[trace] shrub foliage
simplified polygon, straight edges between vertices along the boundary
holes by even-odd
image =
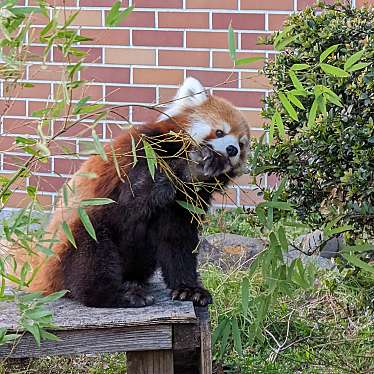
[[[257,153],[257,173],[266,172],[275,173],[288,179],[286,190],[289,201],[295,204],[302,219],[317,227],[334,217],[337,224],[352,226],[361,237],[373,238],[374,234],[374,50],[374,9],[363,8],[355,9],[346,4],[327,5],[321,3],[289,18],[283,31],[273,35],[270,40],[280,52],[273,61],[267,62],[264,72],[273,85],[274,91],[266,100],[265,117],[270,119],[269,129],[270,144],[259,144]]]

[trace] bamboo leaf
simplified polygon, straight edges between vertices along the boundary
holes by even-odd
[[[80,202],[80,206],[82,207],[93,206],[98,206],[110,204],[115,203],[115,201],[109,198],[92,198],[90,199],[84,199]]]
[[[362,50],[355,53],[347,59],[347,60],[344,65],[344,70],[349,71],[349,69],[361,59],[365,52],[366,51]]]
[[[278,112],[276,112],[273,117],[273,120],[278,129],[279,135],[279,136],[281,139],[285,139],[285,129],[283,121],[280,113]]]
[[[285,94],[281,92],[278,96],[283,106],[288,113],[290,117],[294,120],[298,120],[298,116],[296,111],[293,107],[292,105],[287,98]]]
[[[248,312],[249,300],[249,280],[248,278],[244,278],[241,285],[241,304],[243,315],[243,316],[247,316]]]
[[[234,317],[232,320],[232,331],[234,342],[234,346],[237,353],[241,356],[243,355],[242,346],[241,336],[239,328],[237,319]]]
[[[253,63],[265,59],[262,57],[248,57],[250,58],[246,58],[236,59],[235,62],[235,66],[239,66]]]
[[[318,97],[315,97],[311,108],[308,115],[308,127],[312,127],[315,123],[316,115],[317,117],[318,103]]]
[[[339,44],[335,45],[333,45],[326,49],[320,56],[320,63],[324,63],[322,62],[325,61],[327,57],[337,50],[337,49],[339,46]]]
[[[363,261],[357,257],[349,253],[343,252],[342,251],[342,256],[350,263],[355,266],[363,270],[371,273],[374,274],[374,266],[372,266],[369,264]]]
[[[289,73],[289,75],[295,88],[296,89],[301,91],[305,91],[305,90],[302,84],[297,77],[294,71],[290,70]]]
[[[96,241],[97,241],[95,230],[88,215],[84,209],[80,207],[79,209],[78,207],[78,214],[82,223],[84,226],[89,235]]]
[[[348,69],[348,72],[353,72],[364,69],[365,68],[368,66],[370,66],[370,63],[358,63],[352,66]]]
[[[143,144],[148,167],[152,179],[154,179],[156,167],[157,165],[157,158],[156,154],[154,150],[151,146],[147,141],[143,140]]]
[[[235,34],[231,24],[231,21],[229,26],[228,33],[228,39],[229,53],[232,60],[236,63],[236,45]]]
[[[108,161],[108,158],[103,146],[100,142],[99,138],[95,130],[93,128],[92,132],[92,136],[94,143],[95,149],[100,156],[104,161]]]
[[[349,73],[339,68],[328,64],[323,63],[321,64],[320,65],[321,69],[326,73],[335,77],[342,78],[344,78],[349,77]]]
[[[182,207],[194,214],[205,214],[205,212],[203,209],[185,201],[177,200],[176,202]]]
[[[116,1],[112,6],[105,19],[105,26],[107,27],[111,27],[118,26],[118,24],[122,22],[123,19],[133,11],[134,7],[135,6],[130,6],[123,11],[120,11],[121,3],[121,1]]]
[[[290,92],[288,92],[287,95],[287,97],[291,103],[295,105],[297,107],[303,110],[305,110],[305,108],[299,99]]]
[[[77,249],[77,246],[72,232],[70,228],[70,227],[66,221],[65,220],[62,224],[62,227],[65,234],[69,242]]]
[[[295,64],[291,66],[290,70],[292,71],[296,71],[305,70],[311,67],[309,66],[311,65],[305,64]]]

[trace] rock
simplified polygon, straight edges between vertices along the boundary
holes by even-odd
[[[262,239],[246,237],[234,234],[224,233],[217,234],[213,234],[201,239],[199,250],[199,264],[203,265],[207,263],[211,263],[218,266],[223,270],[227,270],[237,268],[245,268],[249,266],[253,257],[262,251],[266,245],[266,241]]]

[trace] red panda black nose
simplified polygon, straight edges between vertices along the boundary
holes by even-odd
[[[226,149],[227,154],[229,157],[233,157],[237,155],[238,154],[238,150],[237,147],[233,146],[234,145],[229,145]]]

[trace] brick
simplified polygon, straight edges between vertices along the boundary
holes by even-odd
[[[25,134],[36,135],[37,133],[36,129],[37,125],[37,122],[32,120],[15,119],[9,118],[3,118],[3,125],[4,133],[9,134]]]
[[[374,4],[374,0],[356,0],[356,5],[357,7],[366,6],[371,6],[369,5],[373,6]]]
[[[130,83],[130,69],[128,68],[110,67],[106,67],[86,67],[82,70],[81,75],[81,79],[98,83]]]
[[[65,73],[66,71],[66,67],[62,66],[51,65],[47,65],[43,64],[44,65],[31,65],[29,68],[29,72],[28,79],[35,80],[39,80],[44,81],[42,80],[55,81],[60,81],[64,80]]]
[[[258,33],[254,34],[242,34],[241,37],[241,45],[242,49],[253,50],[271,50],[273,49],[272,45],[269,45],[259,44],[259,38],[263,38],[269,36],[269,34],[263,34]]]
[[[80,6],[89,7],[110,7],[117,1],[115,0],[79,0],[79,4]],[[121,2],[121,6],[123,7],[127,7],[128,5],[128,0],[122,0]]]
[[[22,87],[18,85],[14,90],[11,85],[6,84],[8,83],[4,83],[4,96],[7,96],[7,92],[17,93],[17,97],[22,98],[39,98],[41,99],[50,97],[51,93],[51,85],[46,83],[33,83],[33,87]]]
[[[33,25],[44,25],[48,24],[49,20],[49,17],[41,13],[32,13],[30,17],[30,24]]]
[[[11,191],[16,191],[25,190],[27,186],[26,182],[26,178],[17,178],[17,180],[13,185],[12,183]],[[15,165],[12,161],[9,163],[5,163],[4,161],[4,170],[10,172],[8,171],[12,171],[19,170],[19,166]],[[0,173],[0,176],[8,178],[8,179],[14,175],[13,173]],[[4,159],[6,158],[5,156]]]
[[[105,60],[107,64],[112,64],[135,65],[154,65],[156,62],[156,51],[152,49],[120,48],[112,49],[114,48],[106,48],[105,55]]]
[[[63,159],[55,158],[54,161],[54,173],[57,174],[63,174],[72,175],[76,172],[77,172],[80,167],[84,161],[85,160],[80,160],[75,158],[71,159]]]
[[[239,197],[240,203],[240,205],[253,206],[263,201],[262,195],[258,195],[259,191],[255,190],[246,190],[242,189],[241,188]]]
[[[80,10],[79,13],[71,24],[71,26],[102,26],[101,11],[99,10]],[[60,25],[64,25],[65,19],[68,19],[71,15],[77,11],[76,9],[72,10],[67,9],[63,11],[59,10],[55,11],[58,12],[57,21]]]
[[[215,193],[213,196],[213,204],[218,205],[224,206],[225,205],[237,205],[237,189],[233,188],[228,188],[223,194],[221,193]]]
[[[71,121],[67,123],[67,128],[60,136],[69,137],[91,137],[93,125],[92,123],[84,123],[80,122],[78,123],[74,123]],[[56,134],[60,132],[65,124],[65,121],[54,121],[53,126],[53,133]],[[94,125],[94,128],[99,137],[103,137],[103,127],[101,123]]]
[[[179,31],[171,31],[149,30],[132,30],[133,41],[133,45],[140,46],[157,46],[168,47],[166,46],[175,47],[183,47],[183,33]]]
[[[270,89],[271,87],[269,80],[262,74],[259,73],[243,72],[241,74],[241,88],[251,88]]]
[[[72,89],[72,96],[73,100],[79,100],[83,98],[83,97],[90,96],[92,102],[93,101],[97,101],[102,100],[103,96],[103,91],[102,86],[86,84],[80,87]],[[54,92],[55,98],[61,98],[63,97],[63,93],[61,85],[55,84],[54,85]]]
[[[297,9],[298,10],[302,10],[306,8],[307,6],[311,6],[315,4],[317,0],[298,0]],[[335,0],[324,0],[325,3],[329,4],[333,4],[337,1]],[[358,1],[359,2],[362,0],[356,0],[356,6]]]
[[[128,121],[129,115],[129,105],[125,105],[121,106],[116,105],[116,107],[112,110],[108,110],[113,106],[109,105],[107,107],[107,117],[105,117],[109,120],[124,121],[125,124],[128,124],[129,120]]]
[[[160,66],[180,66],[209,67],[210,56],[208,51],[197,51],[175,50],[159,50],[159,57],[158,61]]]
[[[4,169],[9,170],[18,170],[20,166],[23,166],[29,158],[30,156],[8,155],[4,154]],[[46,163],[42,162],[36,162],[31,165],[30,170],[33,172],[51,173],[51,159],[48,159]]]
[[[106,129],[106,139],[114,139],[123,133],[127,126],[126,124],[122,125],[116,124],[107,124],[105,125]]]
[[[93,29],[85,29],[81,31],[81,35],[91,38],[93,40],[82,43],[82,44],[97,45],[117,45],[128,46],[130,38],[130,30],[116,29],[109,28],[107,29],[99,29],[101,30]]]
[[[16,101],[12,99],[8,100],[2,99],[0,99],[0,117],[3,117],[7,115],[16,116],[22,116],[26,115],[26,103],[23,101]]]
[[[124,19],[118,26],[127,27],[155,27],[155,12],[133,11],[126,17]]]
[[[155,121],[159,117],[161,113],[159,111],[151,109],[139,107],[134,106],[132,110],[132,121],[136,123],[150,123]],[[158,109],[162,111],[162,108],[158,108]]]
[[[254,127],[258,128],[262,128],[264,123],[267,121],[261,116],[261,112],[259,111],[241,110],[243,111],[241,111],[247,120],[250,127],[252,128]]]
[[[35,186],[37,187],[39,191],[46,192],[58,192],[66,181],[66,179],[61,177],[47,176],[38,176],[32,175],[29,180],[31,185]]]
[[[280,14],[269,14],[269,30],[273,31],[277,31],[282,29],[285,21],[289,16],[290,15]]]
[[[265,16],[261,14],[236,14],[226,13],[228,14],[220,13],[213,13],[213,29],[223,29],[227,30],[230,24],[231,23],[234,30],[263,30],[265,27]]]
[[[74,154],[76,151],[76,140],[71,140],[59,139],[52,142],[51,141],[49,148],[53,156],[58,156],[56,155],[62,156],[67,154]]]
[[[8,152],[17,148],[15,144],[15,137],[13,136],[7,136],[3,134],[0,137],[0,150],[3,152]]]
[[[64,6],[64,2],[65,4],[65,6],[77,6],[77,0],[47,0],[46,3],[52,6]],[[37,0],[29,0],[28,4],[34,6],[38,6],[39,4]]]
[[[232,183],[235,186],[247,186],[251,184],[253,184],[253,176],[249,175],[250,174],[246,174],[239,177],[233,179]]]
[[[84,57],[84,61],[87,63],[101,63],[102,61],[102,52],[103,54],[102,48],[96,47],[79,47],[76,49],[83,51],[84,51],[88,54]],[[54,47],[53,52],[53,61],[56,62],[62,62],[67,63],[68,61],[67,57],[64,57],[60,50],[56,47]],[[74,56],[70,56],[71,63],[72,62],[76,62],[80,60],[82,58],[78,58]]]
[[[238,7],[238,0],[187,0],[186,6],[187,8],[204,9],[237,9]]]
[[[159,92],[158,103],[166,103],[172,100],[173,100],[176,95],[177,91],[177,88],[166,88],[160,87]],[[162,108],[158,108],[161,109],[162,111]]]
[[[30,197],[25,193],[18,192],[14,192],[10,197],[6,204],[6,207],[11,208],[24,208],[28,206],[28,205],[31,201]],[[37,198],[39,202],[45,210],[50,210],[52,205],[52,196],[48,195],[38,194]]]
[[[232,69],[234,65],[233,61],[230,57],[228,52],[213,51],[213,68],[223,68]],[[235,69],[260,69],[263,65],[263,61],[261,60],[256,62],[239,66]],[[265,54],[258,53],[239,52],[236,57],[240,59],[242,58],[259,57],[264,57],[265,59]]]
[[[139,103],[151,103],[155,101],[156,97],[156,92],[155,88],[147,87],[123,87],[107,86],[105,95],[106,101],[111,102]]]
[[[241,0],[241,9],[246,10],[293,10],[293,0]]]
[[[186,38],[187,42],[187,48],[215,48],[228,49],[228,41],[227,32],[213,32],[209,31],[205,32],[199,32],[189,31]]]
[[[166,84],[168,85],[179,84],[183,81],[184,75],[183,70],[161,69],[135,68],[133,71],[133,79],[134,83],[149,84]]]
[[[136,3],[136,7],[139,8],[182,8],[183,6],[183,1],[181,0],[151,0],[153,1],[145,0],[137,0]]]
[[[27,62],[38,61],[44,61],[45,49],[45,47],[41,46],[29,46],[27,52],[26,60]],[[50,52],[49,52],[45,60],[48,61],[50,61]]]
[[[195,12],[191,13],[179,12],[166,12],[164,13],[160,12],[158,16],[158,27],[161,28],[163,27],[168,28],[176,28],[191,29],[195,28],[199,29],[204,28],[209,28],[209,14],[205,12]]]
[[[261,93],[254,92],[236,91],[214,90],[212,94],[225,98],[236,106],[245,108],[247,107],[256,108],[260,108],[262,105],[262,100],[265,96]]]
[[[202,83],[204,87],[213,87],[218,85],[224,88],[233,88],[238,87],[238,73],[234,73],[226,71],[217,71],[209,70],[211,71],[201,70],[187,70],[187,76],[191,76],[196,78]],[[223,83],[227,81],[224,85]]]

